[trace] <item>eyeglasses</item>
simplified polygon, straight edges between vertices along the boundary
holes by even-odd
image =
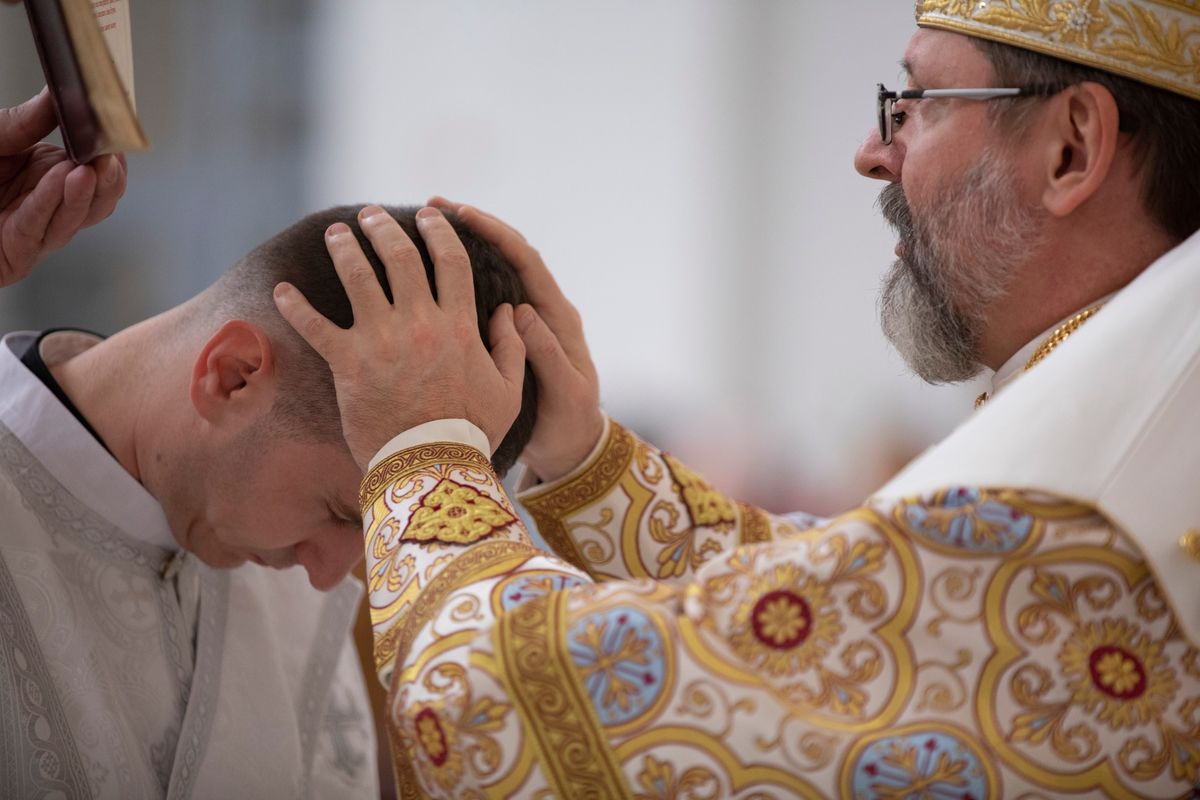
[[[891,145],[893,137],[893,129],[903,124],[907,112],[893,110],[894,103],[898,100],[939,99],[952,98],[984,101],[988,100],[1024,96],[1050,96],[1058,93],[1062,88],[1048,87],[1010,88],[971,88],[889,91],[881,82],[877,87],[877,110],[880,135],[884,145]]]

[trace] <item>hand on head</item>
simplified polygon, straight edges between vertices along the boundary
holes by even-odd
[[[514,327],[512,306],[501,306],[490,323],[490,354],[479,336],[471,266],[465,250],[447,219],[434,208],[423,209],[417,216],[417,226],[434,264],[438,300],[431,293],[419,251],[396,221],[379,207],[368,206],[359,214],[359,224],[384,266],[394,300],[390,303],[354,235],[344,223],[333,224],[326,233],[326,245],[351,303],[354,323],[345,330],[320,314],[296,288],[284,282],[276,288],[275,299],[281,314],[305,341],[328,363],[334,379],[343,432],[355,461],[364,469],[376,452],[394,436],[427,420],[465,418],[480,428],[496,448],[520,411],[525,349]]]
[[[38,96],[14,108],[0,108],[0,286],[9,285],[25,277],[41,258],[66,244],[80,229],[95,224],[110,215],[124,192],[126,183],[126,166],[122,155],[103,155],[87,165],[73,165],[63,148],[39,142],[56,126],[52,100],[44,89]]]
[[[431,206],[454,211],[460,220],[499,250],[515,268],[533,303],[516,308],[515,323],[538,382],[538,415],[532,436],[520,459],[543,480],[552,480],[567,474],[584,460],[599,440],[604,424],[599,402],[598,377],[589,353],[579,313],[564,295],[539,254],[518,231],[492,215],[470,206],[457,204],[440,197],[429,200]]]

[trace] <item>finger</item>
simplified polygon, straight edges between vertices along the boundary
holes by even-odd
[[[52,101],[48,89],[44,88],[39,94],[27,101],[17,106],[9,108],[0,108],[0,155],[14,155],[37,143],[51,132],[57,125]]]
[[[494,217],[471,206],[461,206],[457,216],[472,230],[497,248],[506,259],[512,264],[535,305],[544,310],[551,309],[567,302],[560,288],[539,254],[515,229]]]
[[[522,241],[526,241],[524,234],[495,215],[471,205],[455,202],[439,196],[435,196],[430,199],[428,205],[436,207],[444,211],[449,211],[459,215],[464,211],[474,212],[509,230],[513,235]]]
[[[491,356],[500,374],[516,392],[519,397],[523,382],[525,358],[525,346],[515,327],[513,307],[506,303],[498,307],[489,321],[489,340],[491,344]]]
[[[93,200],[97,184],[95,172],[89,166],[77,166],[68,173],[64,180],[62,199],[47,228],[43,243],[44,250],[52,250],[64,246],[84,224]]]
[[[383,264],[395,306],[400,309],[410,310],[422,307],[431,308],[434,304],[423,260],[416,246],[392,216],[380,206],[368,205],[359,212],[359,224]]]
[[[327,362],[331,362],[332,358],[336,351],[338,337],[343,331],[314,308],[297,288],[284,281],[276,286],[273,293],[274,302],[281,315],[303,340]]]
[[[439,306],[448,313],[474,320],[476,316],[473,275],[469,258],[463,245],[454,229],[440,211],[427,206],[416,213],[416,219],[419,231],[433,260]]]
[[[515,327],[524,345],[526,356],[541,386],[565,386],[578,379],[578,373],[554,333],[530,305],[524,304],[517,308],[514,317]]]
[[[96,176],[96,189],[83,225],[86,227],[97,223],[110,216],[126,189],[127,167],[122,155],[106,155],[95,160],[89,164]]]
[[[349,226],[341,222],[330,225],[325,234],[326,247],[334,264],[335,270],[350,302],[355,325],[373,316],[386,312],[390,307],[374,270]]]
[[[73,166],[70,161],[63,161],[53,166],[40,180],[32,192],[20,201],[18,206],[5,223],[0,233],[4,254],[12,264],[30,265],[40,256],[49,224],[62,199],[65,178]]]

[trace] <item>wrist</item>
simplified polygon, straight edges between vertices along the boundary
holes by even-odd
[[[582,424],[577,426],[571,440],[551,453],[544,453],[528,450],[522,456],[521,461],[543,482],[553,482],[571,473],[583,464],[600,443],[606,429],[605,416],[597,409],[595,415],[590,417]]]

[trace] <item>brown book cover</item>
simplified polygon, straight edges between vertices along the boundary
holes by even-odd
[[[74,162],[85,163],[104,153],[146,149],[148,143],[136,115],[131,95],[132,69],[127,67],[128,77],[123,79],[114,60],[115,54],[126,65],[131,64],[131,53],[114,54],[106,41],[100,20],[125,11],[125,46],[129,47],[127,11],[120,0],[24,0],[47,84],[53,98],[65,148]]]

